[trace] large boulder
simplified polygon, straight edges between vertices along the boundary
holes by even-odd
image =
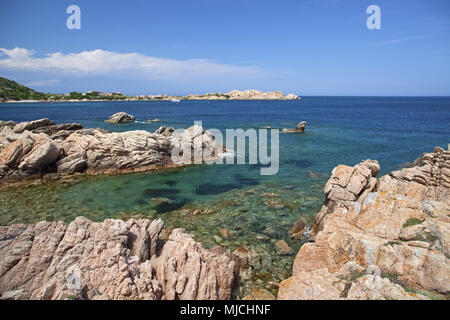
[[[123,171],[142,171],[170,164],[170,157],[171,143],[169,139],[161,135],[141,130],[123,132],[103,133],[98,130],[93,130],[92,134],[83,134],[76,132],[67,137],[62,144],[66,157],[62,158],[57,164],[58,173],[67,174],[72,173],[76,168],[86,170],[90,173],[111,173]]]
[[[159,237],[164,224],[160,219],[151,221],[146,219],[125,221],[119,220],[106,220],[102,222],[93,222],[83,217],[78,217],[67,226],[60,222],[41,222],[34,225],[14,225],[0,228],[0,254],[2,258],[0,264],[0,299],[136,299],[163,300],[185,299],[224,300],[233,298],[233,291],[237,288],[239,267],[229,254],[205,249],[181,229],[174,229],[165,243]]]
[[[178,154],[178,159],[171,158],[175,164],[199,164],[205,162],[210,162],[222,157],[225,152],[225,148],[220,140],[215,138],[213,132],[206,130],[198,125],[194,125],[180,132],[176,131],[172,132],[172,128],[168,128],[164,129],[164,127],[159,128],[158,131],[163,130],[161,134],[169,134],[173,148],[175,148],[172,153],[176,154],[175,150],[179,151]]]
[[[52,121],[46,118],[42,119],[41,119],[28,122],[23,122],[19,123],[14,126],[13,131],[16,133],[21,133],[27,130],[30,131],[34,130],[38,128],[54,125],[56,124]]]
[[[339,165],[333,171],[331,177],[324,188],[326,199],[325,204],[314,220],[312,231],[315,242],[303,244],[294,261],[292,277],[281,283],[278,298],[285,299],[347,298],[352,299],[422,299],[426,297],[409,291],[432,295],[447,294],[450,290],[450,218],[450,163],[450,152],[437,147],[433,153],[424,154],[414,162],[415,166],[390,173],[378,179],[376,177],[380,168],[376,161],[367,160],[353,167]],[[340,276],[349,265],[357,266],[344,278]],[[372,275],[374,269],[380,270]],[[306,279],[317,279],[312,282]]]
[[[119,112],[114,114],[105,122],[116,123],[124,123],[131,122],[135,121],[135,117],[124,112]]]
[[[28,133],[7,145],[0,153],[0,166],[3,170],[0,170],[0,179],[18,176],[24,176],[43,173],[47,170],[48,166],[55,162],[62,154],[62,148],[60,144],[54,141],[44,134],[40,134]]]

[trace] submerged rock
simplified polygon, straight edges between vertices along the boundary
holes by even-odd
[[[291,228],[289,233],[292,238],[295,238],[301,236],[304,232],[306,228],[306,224],[300,217]]]
[[[222,238],[224,239],[228,239],[230,236],[230,231],[227,229],[220,229],[220,231],[219,231]]]
[[[283,254],[291,254],[293,253],[293,249],[289,247],[289,246],[284,240],[280,240],[275,243],[275,247]]]
[[[68,298],[83,299],[163,299],[167,300],[180,299],[231,299],[236,286],[239,267],[229,254],[205,249],[181,229],[174,229],[164,244],[160,239],[160,233],[163,228],[163,223],[160,219],[152,221],[145,219],[124,221],[108,219],[103,222],[93,222],[83,217],[79,217],[67,226],[60,222],[41,222],[34,225],[14,225],[7,227],[0,227],[0,233],[2,262],[0,266],[0,299],[64,299]]]
[[[124,123],[131,122],[135,121],[135,117],[124,112],[119,112],[114,114],[110,117],[110,118],[106,120],[106,122],[115,123]]]
[[[276,300],[276,298],[273,294],[268,291],[264,289],[253,288],[252,291],[252,293],[244,297],[243,300]]]
[[[281,209],[285,208],[285,205],[276,201],[270,200],[265,202],[264,202],[266,206],[276,209]]]
[[[239,234],[235,231],[234,231],[227,229],[220,229],[219,231],[222,238],[225,239],[236,238],[238,235]]]
[[[427,299],[419,293],[446,294],[450,291],[450,248],[450,158],[450,152],[437,147],[433,153],[425,153],[414,162],[414,167],[392,172],[378,179],[376,177],[380,168],[376,161],[367,160],[353,167],[340,165],[335,168],[324,189],[327,198],[325,204],[314,220],[312,232],[315,237],[315,243],[307,243],[302,246],[295,259],[291,277],[280,284],[278,299]],[[409,288],[417,294],[406,292],[405,288]]]

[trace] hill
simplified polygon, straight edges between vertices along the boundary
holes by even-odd
[[[46,100],[48,96],[44,93],[41,93],[20,84],[14,81],[1,77],[0,78],[0,101],[15,100]]]

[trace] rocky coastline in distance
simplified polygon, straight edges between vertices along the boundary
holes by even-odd
[[[227,93],[213,93],[181,95],[167,95],[163,94],[151,95],[140,95],[132,96],[124,94],[120,92],[111,92],[89,91],[84,93],[75,91],[62,94],[38,92],[14,81],[0,77],[0,102],[11,103],[44,102],[78,102],[101,101],[169,101],[178,102],[182,100],[298,100],[300,97],[292,93],[286,95],[280,91],[269,91],[265,92],[252,89],[243,91],[237,90],[233,90]]]
[[[80,92],[64,94],[50,94],[44,99],[27,99],[15,100],[3,98],[0,102],[11,103],[42,102],[67,102],[112,101],[167,101],[178,102],[184,100],[300,100],[300,97],[292,93],[286,95],[280,91],[269,91],[265,92],[251,89],[242,91],[238,90],[233,90],[227,93],[217,93],[191,94],[183,96],[179,95],[167,95],[163,94],[155,95],[142,95],[130,96],[119,93],[107,93],[92,91],[85,93]]]

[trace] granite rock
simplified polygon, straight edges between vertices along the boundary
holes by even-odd
[[[427,291],[434,294],[448,294],[450,287],[449,239],[450,235],[450,187],[449,183],[450,152],[437,147],[433,153],[425,153],[415,161],[413,167],[392,172],[378,179],[376,177],[380,168],[376,161],[367,160],[353,167],[341,165],[336,167],[324,188],[326,201],[314,220],[312,232],[315,242],[303,244],[294,261],[292,277],[280,283],[279,299],[312,299],[316,298],[349,299],[423,299],[427,297],[405,291],[404,287],[419,292]],[[341,269],[349,263],[359,265],[359,270],[354,270],[351,277],[342,285],[343,281],[338,280]],[[368,275],[360,276],[365,269]],[[312,278],[316,281],[306,280]]]
[[[110,118],[106,120],[106,122],[115,123],[124,123],[131,122],[135,121],[135,117],[124,112],[119,112],[114,114],[113,114]]]
[[[163,241],[158,237],[164,225],[161,220],[134,219],[127,221],[109,219],[102,222],[93,222],[83,217],[78,217],[67,226],[60,222],[41,222],[34,225],[14,225],[0,228],[0,293],[1,299],[136,299],[231,299],[238,282],[237,275],[239,268],[228,254],[205,249],[181,229],[173,230],[167,241]]]

